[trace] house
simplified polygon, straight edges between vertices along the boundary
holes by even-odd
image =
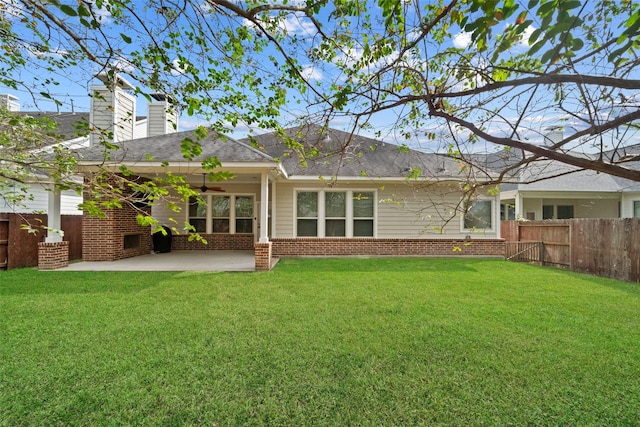
[[[520,169],[517,175],[518,182],[501,186],[500,200],[501,206],[501,219],[514,219],[519,218],[530,220],[585,218],[619,218],[640,217],[640,183],[590,170],[582,170],[576,167],[558,162],[545,159],[530,164]]]
[[[63,112],[21,111],[18,97],[8,94],[0,95],[0,108],[5,108],[20,115],[41,118],[45,117],[57,124],[55,132],[64,146],[75,149],[89,146],[94,139],[108,137],[114,141],[127,140],[177,131],[178,118],[176,112],[170,108],[168,97],[162,94],[151,94],[155,101],[148,103],[148,116],[136,116],[136,99],[133,93],[135,87],[118,75],[115,84],[109,83],[110,77],[104,73],[96,76],[100,82],[91,86],[91,103],[90,112]],[[49,212],[50,190],[46,176],[40,181],[35,177],[28,185],[29,198],[19,205],[11,204],[0,197],[0,213],[20,213]],[[83,215],[78,206],[83,200],[82,196],[72,191],[63,191],[60,198],[60,213],[64,215]],[[91,133],[90,129],[101,129]]]
[[[502,256],[504,243],[499,236],[499,200],[497,195],[477,194],[467,200],[463,190],[466,177],[460,163],[445,156],[421,153],[376,140],[314,125],[304,125],[286,130],[286,136],[270,133],[239,141],[210,132],[201,142],[203,154],[190,160],[184,158],[180,142],[186,138],[197,139],[194,130],[114,142],[120,148],[112,152],[106,165],[101,146],[94,145],[77,150],[79,173],[92,174],[100,164],[115,170],[124,165],[144,180],[168,173],[184,175],[194,188],[202,188],[203,205],[193,199],[183,202],[183,209],[178,214],[162,204],[149,205],[149,213],[178,232],[172,236],[172,250],[255,250],[257,270],[269,270],[273,257],[294,256],[429,255],[448,256],[456,254]],[[107,218],[84,217],[83,258],[88,261],[110,261],[149,253],[152,249],[150,230],[137,224],[134,211],[127,207],[107,211]],[[202,159],[215,156],[221,163],[220,169],[235,175],[232,180],[213,183],[206,182]],[[207,244],[189,238],[184,223],[189,223],[207,240]],[[296,144],[316,154],[310,158],[302,158]]]

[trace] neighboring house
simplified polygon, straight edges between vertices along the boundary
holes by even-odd
[[[111,154],[110,166],[116,171],[122,164],[143,178],[168,173],[183,174],[194,188],[206,187],[201,195],[206,204],[198,204],[195,200],[185,201],[182,212],[176,213],[162,205],[152,206],[150,212],[168,226],[183,230],[185,222],[191,223],[209,244],[190,240],[187,231],[172,235],[173,250],[256,250],[256,269],[263,270],[270,268],[272,256],[365,255],[435,255],[446,256],[458,254],[503,256],[503,242],[499,237],[499,196],[482,194],[466,202],[462,190],[465,177],[459,163],[445,156],[421,153],[371,139],[313,125],[308,125],[287,130],[288,136],[308,148],[313,148],[317,154],[303,165],[295,150],[289,148],[275,132],[240,141],[220,137],[212,131],[202,142],[202,155],[190,161],[184,158],[179,143],[185,138],[197,139],[193,131],[115,142],[121,148]],[[107,220],[85,217],[83,255],[85,260],[107,261],[149,253],[151,246],[149,229],[136,224],[135,213],[124,209],[109,211]],[[202,158],[216,156],[222,165],[220,169],[235,174],[235,178],[225,182],[203,183]],[[77,149],[80,172],[89,174],[104,161],[101,146]]]
[[[501,219],[520,219],[532,220],[583,218],[615,218],[640,217],[640,183],[590,170],[581,170],[575,167],[551,160],[540,160],[521,169],[517,176],[518,184],[502,184],[500,193],[501,209]]]
[[[91,105],[90,112],[54,112],[20,111],[19,99],[11,95],[0,95],[0,106],[21,115],[26,115],[36,118],[46,117],[57,124],[55,131],[60,137],[62,145],[75,149],[89,146],[100,138],[107,138],[113,141],[120,141],[173,132],[177,132],[177,114],[171,112],[167,97],[159,94],[154,94],[155,102],[148,103],[148,117],[135,116],[136,106],[136,99],[133,94],[134,86],[119,76],[114,85],[109,85],[106,74],[101,74],[96,77],[103,83],[91,86]],[[51,193],[50,188],[34,179],[28,186],[29,198],[19,205],[9,205],[0,197],[0,213],[48,213]],[[65,191],[60,195],[59,206],[60,214],[73,215],[83,215],[78,206],[84,198],[73,191]],[[101,130],[84,136],[92,128]]]

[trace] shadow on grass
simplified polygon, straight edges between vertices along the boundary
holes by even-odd
[[[48,271],[44,272],[33,269],[18,269],[0,273],[0,295],[56,294],[86,294],[109,293],[124,294],[135,293],[158,286],[165,280],[173,278],[181,274],[180,272],[55,272]]]
[[[598,276],[594,274],[583,272],[577,272],[564,269],[549,267],[538,267],[541,268],[548,269],[556,272],[559,274],[572,277],[578,277],[585,281],[591,282],[601,286],[603,286],[630,294],[636,297],[640,297],[640,283],[629,282],[621,280]]]

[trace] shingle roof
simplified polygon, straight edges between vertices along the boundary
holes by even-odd
[[[24,116],[28,116],[36,118],[46,117],[55,122],[57,126],[54,132],[61,136],[62,140],[69,140],[78,137],[78,124],[81,123],[89,124],[89,113],[77,113],[65,112],[61,113],[55,112],[37,112],[21,111],[15,113]]]
[[[370,138],[333,129],[326,129],[317,125],[309,124],[291,128],[285,130],[285,135],[301,144],[308,155],[303,160],[295,149],[287,147],[282,136],[274,132],[250,137],[240,140],[249,144],[280,161],[289,175],[336,177],[406,177],[411,168],[420,168],[423,177],[431,178],[440,177],[462,177],[460,164],[447,156],[410,150]]]
[[[110,161],[133,162],[163,161],[174,162],[187,162],[183,154],[181,144],[184,139],[198,140],[194,130],[174,133],[119,142],[115,143],[118,149],[110,152]],[[216,156],[221,162],[254,162],[275,161],[270,156],[257,150],[246,144],[231,138],[221,138],[216,132],[209,132],[207,136],[199,141],[203,152],[192,160],[198,162],[207,158]],[[102,161],[104,157],[104,147],[99,144],[94,146],[75,150],[79,160],[87,162],[94,161]]]

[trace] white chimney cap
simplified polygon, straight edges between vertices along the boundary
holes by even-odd
[[[120,87],[126,90],[133,90],[136,88],[132,84],[118,74],[111,74],[106,72],[102,72],[94,76],[99,80],[108,85],[115,84],[115,86]]]

